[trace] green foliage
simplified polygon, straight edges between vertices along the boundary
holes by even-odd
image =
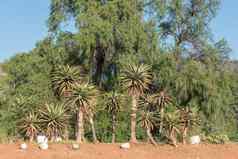
[[[224,144],[228,142],[229,142],[229,137],[225,134],[212,134],[210,135],[205,137],[205,141],[206,141],[213,144]]]

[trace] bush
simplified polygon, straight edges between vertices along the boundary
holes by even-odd
[[[204,139],[208,142],[214,144],[224,144],[228,142],[229,141],[229,137],[225,134],[213,134],[208,136]]]

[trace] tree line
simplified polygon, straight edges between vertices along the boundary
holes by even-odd
[[[215,16],[220,6],[219,0],[115,0],[52,0],[48,22],[49,35],[37,43],[34,49],[25,53],[20,53],[5,62],[2,66],[7,75],[1,78],[0,83],[1,92],[0,109],[1,137],[21,138],[26,137],[33,141],[36,134],[45,133],[53,142],[58,136],[67,139],[75,139],[79,142],[89,141],[98,142],[120,142],[128,140],[135,143],[139,140],[147,140],[155,145],[159,142],[169,142],[176,146],[179,141],[186,143],[189,136],[199,134],[210,141],[216,141],[225,138],[235,139],[237,131],[237,71],[234,67],[235,63],[229,57],[230,49],[225,39],[215,41],[212,37],[210,23]],[[74,32],[65,28],[66,23],[75,24]]]

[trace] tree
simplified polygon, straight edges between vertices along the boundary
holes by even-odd
[[[176,0],[172,2],[170,1],[164,1],[161,3],[155,3],[158,1],[154,1],[151,5],[155,6],[155,11],[158,17],[159,28],[161,29],[161,38],[166,40],[170,38],[169,42],[173,41],[172,45],[174,49],[174,54],[177,60],[181,60],[185,55],[185,57],[189,56],[193,57],[197,59],[203,54],[203,45],[208,43],[209,39],[211,36],[210,31],[209,24],[214,17],[215,17],[220,4],[220,0],[209,0],[205,1],[195,0],[187,0],[189,1],[181,0]],[[163,6],[163,9],[159,9]]]
[[[73,41],[79,44],[79,51],[75,51],[73,57],[77,57],[78,61],[82,61],[82,58],[85,58],[81,64],[85,65],[89,70],[91,80],[98,85],[102,82],[100,81],[105,80],[104,76],[117,76],[120,68],[118,61],[121,55],[126,54],[139,54],[146,53],[151,47],[151,38],[148,37],[146,29],[150,31],[144,23],[143,9],[144,1],[125,0],[115,1],[100,1],[92,0],[90,1],[84,0],[79,1],[51,0],[50,15],[48,21],[48,27],[50,32],[57,37],[58,34],[63,31],[62,24],[73,21],[75,25],[75,31]]]
[[[56,140],[57,137],[62,137],[64,132],[67,127],[68,121],[67,109],[66,109],[65,105],[61,104],[48,104],[46,103],[44,107],[40,110],[40,121],[46,131],[47,136],[53,141]]]
[[[122,98],[121,94],[118,93],[114,91],[108,93],[106,93],[104,99],[102,100],[105,100],[105,106],[106,104],[105,108],[110,115],[111,116],[112,126],[112,143],[115,143],[116,139],[116,125],[118,113],[121,111],[121,96]]]
[[[136,134],[136,121],[137,105],[137,101],[140,95],[142,95],[147,88],[148,90],[150,83],[151,85],[152,77],[152,76],[150,72],[150,66],[142,64],[140,65],[133,65],[129,64],[128,66],[123,69],[121,76],[122,86],[123,84],[124,89],[128,91],[128,93],[132,98],[131,117],[131,142],[137,143]]]
[[[68,97],[68,102],[72,104],[74,107],[73,109],[77,111],[77,117],[76,136],[76,141],[80,143],[83,141],[84,135],[84,123],[83,121],[85,113],[88,114],[93,110],[93,106],[92,103],[95,98],[96,98],[97,92],[97,91],[94,86],[87,83],[83,83],[81,84],[77,84],[73,87],[72,91],[72,95]]]

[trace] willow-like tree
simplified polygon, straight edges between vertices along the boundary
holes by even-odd
[[[58,37],[58,35],[63,29],[62,25],[66,22],[75,23],[75,31],[72,37],[72,40],[78,48],[77,51],[72,52],[71,57],[75,57],[73,60],[85,66],[89,71],[91,80],[100,85],[102,80],[108,80],[111,78],[102,78],[106,75],[112,78],[117,77],[119,70],[118,60],[122,54],[146,54],[152,47],[150,32],[154,32],[154,28],[147,27],[147,21],[144,20],[145,14],[143,8],[147,5],[147,1],[137,0],[115,0],[111,1],[85,0],[51,0],[50,15],[48,22],[49,31]]]
[[[166,39],[170,38],[170,42],[173,41],[174,54],[177,60],[181,60],[185,56],[189,56],[199,60],[204,53],[203,51],[203,45],[207,43],[210,39],[211,35],[211,31],[209,25],[212,19],[215,17],[220,4],[220,0],[174,0],[172,3],[170,0],[166,0],[161,3],[156,3],[159,1],[152,1],[152,5],[156,6],[155,13],[157,13],[159,21],[159,27],[161,30],[162,39]],[[163,9],[159,9],[163,6]]]
[[[141,64],[142,65],[130,64],[128,66],[123,69],[121,76],[121,81],[124,88],[132,98],[131,115],[131,142],[137,143],[136,132],[136,122],[137,106],[138,98],[142,95],[144,94],[145,90],[149,89],[149,85],[151,84],[152,80],[151,67],[147,65]]]

